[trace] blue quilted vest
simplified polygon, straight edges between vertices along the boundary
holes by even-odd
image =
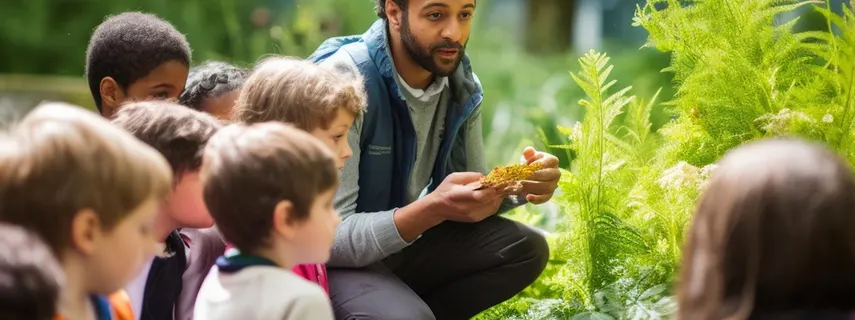
[[[407,188],[417,148],[415,132],[407,104],[395,81],[391,57],[387,53],[387,30],[385,20],[380,19],[373,24],[365,34],[331,38],[323,42],[308,59],[316,63],[321,62],[340,50],[344,50],[350,55],[364,78],[368,102],[360,138],[360,153],[359,176],[359,190],[356,212],[373,212],[389,210],[407,205]],[[442,135],[442,142],[427,191],[433,191],[449,173],[465,170],[465,122],[481,104],[483,93],[480,83],[472,72],[469,58],[465,55],[458,70],[449,79],[451,97],[445,118],[446,128]]]

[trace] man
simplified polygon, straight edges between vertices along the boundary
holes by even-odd
[[[480,104],[483,98],[481,87],[464,52],[476,6],[475,0],[377,0],[378,19],[364,35],[333,38],[326,41],[309,59],[344,71],[357,69],[365,78],[368,103],[365,113],[356,120],[347,137],[354,154],[341,172],[341,184],[334,203],[343,220],[338,230],[329,266],[330,293],[337,319],[468,319],[482,311],[513,296],[534,281],[545,267],[549,249],[543,237],[531,228],[495,215],[527,202],[541,204],[551,198],[560,177],[557,158],[529,147],[522,152],[526,163],[536,162],[544,166],[517,190],[477,189],[479,178],[487,171],[483,155],[483,142]]]

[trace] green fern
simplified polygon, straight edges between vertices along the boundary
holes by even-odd
[[[562,196],[559,201],[570,214],[568,226],[573,249],[568,265],[575,266],[576,298],[586,305],[593,305],[594,294],[617,279],[611,269],[624,257],[646,251],[648,247],[642,235],[632,227],[624,223],[619,215],[623,206],[620,201],[623,190],[621,181],[625,167],[626,160],[618,156],[622,153],[619,147],[623,143],[614,134],[613,122],[636,97],[627,95],[630,87],[608,94],[616,82],[608,80],[613,67],[608,65],[609,58],[605,55],[591,51],[579,60],[581,71],[571,76],[587,95],[579,103],[586,108],[586,116],[583,122],[570,132],[571,146],[576,156],[572,171],[561,184]]]
[[[657,134],[651,132],[651,114],[655,99],[645,103],[628,94],[630,87],[610,92],[616,81],[608,79],[612,70],[607,55],[591,51],[579,60],[581,70],[571,76],[587,96],[578,103],[586,108],[586,118],[572,128],[559,127],[558,131],[569,138],[569,144],[557,146],[567,150],[575,156],[570,170],[565,170],[560,183],[561,191],[555,200],[566,216],[557,238],[550,241],[552,259],[538,282],[513,299],[480,315],[477,319],[560,319],[594,317],[622,318],[625,314],[655,309],[652,302],[645,304],[640,302],[662,298],[659,292],[642,297],[644,291],[625,290],[627,295],[616,294],[614,289],[630,283],[635,287],[648,289],[661,284],[670,275],[669,270],[640,271],[654,264],[651,254],[656,237],[648,235],[626,220],[634,216],[629,204],[631,199],[627,196],[638,182],[638,170],[654,158],[660,141]],[[616,125],[615,119],[624,112],[628,112],[621,126]],[[626,306],[614,303],[618,301],[640,301]],[[635,277],[643,273],[657,275],[641,279]]]
[[[672,53],[672,65],[664,71],[674,72],[678,95],[670,104],[675,105],[681,116],[677,125],[683,133],[695,132],[668,142],[678,144],[669,155],[671,161],[684,160],[699,166],[711,163],[728,150],[746,141],[765,136],[764,124],[755,121],[763,115],[779,113],[783,109],[795,109],[791,93],[792,88],[803,83],[804,74],[810,73],[813,63],[812,54],[803,46],[804,38],[793,33],[792,28],[798,19],[775,26],[776,17],[780,14],[817,1],[771,0],[718,0],[698,1],[652,0],[637,9],[635,24],[643,27],[651,34],[647,45]],[[660,2],[668,5],[663,9],[655,8]]]
[[[805,112],[816,120],[811,127],[804,126],[797,129],[800,133],[820,139],[836,149],[852,163],[855,163],[855,122],[855,63],[855,17],[853,13],[854,1],[842,8],[843,16],[835,14],[827,7],[819,7],[815,9],[827,18],[830,30],[834,26],[840,30],[839,36],[828,32],[811,32],[804,35],[807,40],[816,40],[802,44],[805,48],[823,60],[824,64],[820,67],[813,67],[814,73],[810,74],[812,84],[819,88],[812,90],[801,90],[798,102],[806,105]]]
[[[843,15],[834,14],[824,1],[764,0],[719,0],[697,1],[651,0],[636,11],[635,24],[643,27],[651,34],[647,45],[672,53],[672,64],[665,71],[674,73],[678,94],[669,104],[674,106],[679,118],[661,130],[665,144],[648,177],[640,179],[648,185],[639,185],[633,193],[639,207],[657,218],[660,230],[670,236],[669,245],[677,249],[677,235],[699,192],[693,184],[667,190],[653,182],[657,175],[683,161],[687,162],[689,170],[702,171],[700,167],[713,163],[728,150],[750,140],[777,135],[797,135],[821,141],[836,149],[851,162],[855,163],[855,30],[855,16],[852,11],[852,3],[843,7]],[[775,25],[778,15],[809,4],[822,5],[813,7],[827,19],[829,31],[792,32],[796,20]],[[679,250],[673,249],[674,259],[678,258]],[[831,32],[832,26],[839,30],[838,35]]]
[[[843,15],[833,14],[828,7],[814,6],[828,20],[829,32],[792,32],[796,20],[776,24],[778,15],[809,4],[820,5],[822,1],[754,0],[661,1],[651,0],[636,11],[635,24],[643,27],[651,33],[648,45],[672,53],[672,65],[663,71],[674,73],[677,87],[675,99],[669,103],[679,117],[660,131],[664,144],[650,166],[642,168],[639,181],[630,194],[636,218],[630,220],[633,224],[651,228],[657,240],[653,253],[670,262],[674,271],[681,256],[680,249],[684,232],[695,203],[714,163],[728,150],[750,140],[777,135],[797,135],[825,142],[855,163],[855,25],[855,16],[852,12],[853,2],[843,8]],[[832,25],[839,30],[838,35],[830,32]]]
[[[518,311],[507,319],[645,319],[666,318],[674,305],[669,291],[679,264],[684,234],[696,201],[716,162],[725,152],[747,141],[777,135],[798,135],[826,143],[855,165],[855,0],[844,6],[841,16],[832,12],[824,1],[766,0],[707,0],[701,1],[651,0],[636,10],[635,23],[650,33],[648,45],[671,54],[671,65],[663,71],[674,73],[676,97],[666,103],[677,119],[653,132],[649,117],[656,97],[647,103],[633,99],[628,88],[612,91],[615,82],[608,79],[612,69],[605,55],[591,52],[579,60],[582,70],[572,76],[587,97],[580,102],[586,109],[585,119],[571,128],[558,128],[571,142],[557,146],[569,149],[576,158],[560,184],[562,193],[555,199],[565,212],[565,234],[552,244],[552,261],[542,279],[514,302]],[[778,21],[779,15],[810,4],[827,19],[827,31],[793,32],[796,21]],[[617,126],[614,118],[624,112],[626,119]]]

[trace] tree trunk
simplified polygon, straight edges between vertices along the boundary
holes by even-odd
[[[535,54],[546,54],[563,52],[571,47],[571,39],[573,24],[573,20],[575,9],[575,0],[527,0],[527,12],[526,47],[529,52]]]

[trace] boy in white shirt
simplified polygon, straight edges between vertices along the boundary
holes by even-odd
[[[340,220],[333,206],[333,199],[338,183],[335,157],[323,143],[306,132],[281,123],[270,122],[251,125],[233,125],[222,129],[209,140],[204,152],[201,174],[205,202],[221,233],[236,248],[219,259],[208,275],[197,297],[194,313],[195,317],[208,320],[229,319],[307,319],[318,320],[333,319],[331,304],[322,288],[294,274],[291,269],[295,264],[322,263],[328,260],[336,228]]]

